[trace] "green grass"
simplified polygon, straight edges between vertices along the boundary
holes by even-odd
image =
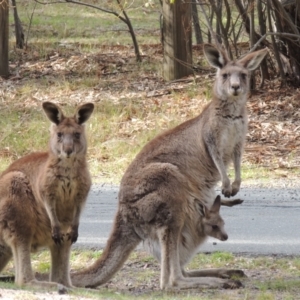
[[[97,45],[132,45],[132,41],[126,24],[115,16],[96,9],[70,3],[52,4],[44,5],[27,0],[17,3],[18,11],[26,36],[29,29],[29,42],[50,43],[80,43],[84,49],[93,48]],[[130,6],[127,10],[128,15],[136,32],[139,43],[158,43],[160,38],[159,35],[159,6],[157,5],[153,8],[145,8],[143,0],[129,2]],[[102,2],[86,1],[92,4],[100,7],[120,13],[120,9],[115,5],[116,1],[111,1],[111,4],[107,1]],[[31,16],[33,21],[30,22]]]
[[[91,172],[97,181],[109,181],[118,182],[126,168],[138,152],[146,143],[163,130],[178,124],[179,112],[171,108],[170,103],[163,103],[159,106],[152,105],[139,98],[125,98],[115,101],[104,99],[99,101],[91,118],[88,122],[86,128],[88,139],[88,156]],[[69,95],[72,94],[67,81],[56,80],[49,88],[47,82],[34,81],[16,88],[15,93],[16,100],[7,99],[6,103],[0,108],[0,128],[1,144],[5,151],[0,152],[0,165],[1,171],[15,159],[33,151],[46,151],[48,146],[49,130],[50,123],[41,108],[41,103],[37,102],[25,107],[22,102],[27,102],[31,95],[36,94],[47,97],[55,93],[63,105],[63,109],[67,115],[72,115],[76,106],[72,103],[67,105]],[[174,105],[179,100],[175,99]],[[148,120],[145,125],[144,120]]]

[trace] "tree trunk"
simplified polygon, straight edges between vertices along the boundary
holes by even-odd
[[[171,81],[192,74],[192,34],[191,25],[192,15],[191,2],[185,2],[178,0],[171,4],[169,0],[163,0],[163,39],[164,47],[163,70],[163,76],[166,81]]]
[[[216,19],[216,35],[218,42],[218,43],[222,44],[222,31],[221,27],[223,26],[222,21],[222,1],[220,0],[213,0],[214,4],[214,6],[217,18]],[[223,36],[223,39],[227,38]],[[228,47],[227,49],[229,49]]]
[[[271,38],[273,47],[274,54],[278,65],[279,72],[281,79],[281,86],[285,86],[286,84],[286,77],[282,64],[280,57],[280,53],[278,49],[278,44],[277,46],[275,38],[272,34]],[[272,22],[273,20],[271,16],[271,0],[267,0],[267,14],[269,29],[270,32],[273,32],[273,26]]]
[[[24,34],[21,22],[18,15],[17,11],[16,0],[12,0],[13,9],[14,13],[15,30],[16,40],[16,47],[20,49],[23,49],[24,47]]]
[[[196,0],[192,0],[192,12],[193,22],[195,33],[196,42],[197,44],[201,44],[203,43],[203,39],[201,30],[199,21],[197,5],[196,4]]]
[[[263,13],[264,12],[262,0],[258,0],[257,3],[257,13],[260,31],[260,34],[263,35],[266,33],[266,22],[267,14],[265,17]],[[268,69],[267,62],[266,58],[261,64],[262,83],[260,86],[261,89],[263,86],[264,79],[270,80],[270,75]],[[272,31],[272,28],[270,28],[270,31]],[[273,38],[275,37],[273,36],[272,36]]]
[[[283,5],[280,1],[276,0],[271,0],[275,11],[278,11],[278,14],[276,14],[276,21],[281,23],[282,28],[282,32],[295,34],[299,36],[300,35],[299,30],[300,30],[299,25],[299,21],[297,18],[297,7],[293,8],[294,3],[290,6],[286,4]],[[290,80],[291,80],[294,86],[299,87],[300,85],[300,61],[299,56],[300,48],[300,44],[298,40],[293,40],[283,36],[280,39],[282,44],[286,46],[286,51],[281,51],[289,58],[289,65],[287,69],[290,76]],[[295,1],[295,5],[297,4]]]
[[[0,0],[0,76],[3,77],[8,77],[9,75],[9,54],[8,56],[9,50],[8,46],[9,36],[9,5],[8,0]]]
[[[250,49],[252,48],[257,41],[255,38],[255,23],[254,4],[254,0],[249,0],[250,12],[250,35],[249,33],[250,41]],[[250,75],[250,90],[255,90],[256,88],[255,76],[254,72],[251,72]]]

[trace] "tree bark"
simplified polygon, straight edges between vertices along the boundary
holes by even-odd
[[[16,47],[20,49],[23,49],[24,47],[24,34],[21,22],[18,15],[17,11],[16,0],[11,0],[12,2],[14,14],[15,29],[16,41]]]
[[[201,44],[203,43],[203,39],[201,30],[199,20],[197,7],[196,2],[196,0],[192,0],[192,11],[193,23],[195,32],[195,36],[197,44]]]
[[[9,5],[8,0],[0,0],[0,76],[5,78],[9,76],[9,49],[8,45],[9,37]]]
[[[254,6],[254,0],[249,0],[250,12],[250,19],[249,17],[250,23],[250,31],[249,35],[250,39],[250,49],[253,47],[257,40],[255,38],[255,25]],[[250,75],[250,90],[255,90],[256,87],[255,76],[254,72],[251,72]]]
[[[292,81],[293,85],[299,87],[300,85],[300,61],[299,56],[300,48],[300,44],[298,40],[293,40],[283,36],[279,39],[283,42],[281,43],[287,47],[282,51],[284,55],[288,57],[290,65],[288,69],[292,71],[289,72],[291,82]],[[286,6],[284,7],[280,1],[276,0],[271,0],[275,11],[279,11],[276,15],[276,21],[281,23],[282,28],[281,32],[294,34],[298,36],[300,35],[299,30],[298,23],[299,25],[299,20],[295,19],[296,14],[293,19],[288,11],[286,11]]]
[[[263,6],[262,0],[258,0],[257,3],[257,13],[260,31],[260,34],[263,35],[266,33],[266,24],[267,12],[265,16],[263,12],[264,11]],[[261,65],[262,83],[260,86],[261,89],[263,87],[264,79],[270,79],[270,75],[268,69],[267,63],[266,60],[264,60]],[[270,29],[271,31],[271,28]],[[274,39],[274,36],[273,37]]]
[[[163,76],[166,81],[170,81],[184,77],[192,74],[192,34],[191,25],[192,15],[191,2],[185,2],[178,0],[171,4],[169,0],[163,0],[163,44],[164,48],[163,69]]]
[[[274,36],[271,36],[272,43],[275,57],[278,65],[279,72],[281,79],[281,85],[284,86],[286,85],[286,77],[282,64],[280,57],[280,54]],[[273,32],[272,21],[273,21],[271,17],[271,0],[267,0],[267,13],[269,29],[270,32]]]

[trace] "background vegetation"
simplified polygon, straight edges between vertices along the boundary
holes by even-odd
[[[214,71],[208,67],[202,53],[201,45],[193,45],[193,77],[181,80],[167,83],[162,80],[163,49],[161,44],[160,17],[161,7],[159,2],[137,0],[128,2],[126,8],[136,35],[143,61],[137,63],[131,37],[126,24],[113,15],[93,8],[69,3],[40,4],[34,1],[27,0],[16,4],[25,35],[26,47],[22,50],[15,46],[15,27],[12,8],[10,19],[10,79],[1,81],[0,97],[1,133],[0,166],[2,170],[13,160],[31,151],[44,150],[47,146],[47,132],[49,124],[41,110],[42,101],[49,100],[61,103],[70,114],[80,102],[92,101],[96,103],[95,115],[86,126],[89,137],[89,161],[95,182],[109,182],[118,183],[125,169],[144,144],[160,132],[198,114],[210,98],[210,92]],[[260,89],[260,94],[253,92],[249,103],[250,119],[248,141],[243,163],[244,171],[244,179],[266,178],[285,177],[288,169],[289,178],[293,178],[299,167],[299,135],[298,90],[282,86],[282,81],[275,71],[271,80],[266,80],[264,89]],[[231,15],[238,20],[235,25],[239,32],[239,39],[234,45],[234,54],[239,55],[247,52],[250,46],[248,42],[249,38],[237,11]],[[210,37],[203,15],[198,7],[203,39],[208,41]],[[102,4],[113,10],[115,1],[103,1]],[[256,83],[262,83],[260,72],[256,72]],[[99,6],[99,2],[89,1]]]

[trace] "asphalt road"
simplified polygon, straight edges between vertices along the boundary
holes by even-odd
[[[244,200],[243,204],[231,208],[223,207],[221,213],[225,222],[225,227],[228,234],[229,238],[226,242],[222,242],[215,239],[210,239],[198,250],[202,252],[225,251],[236,253],[290,255],[300,255],[300,189],[256,189],[243,188],[235,198],[240,198]],[[93,186],[89,195],[87,203],[81,219],[79,231],[79,238],[74,247],[95,248],[104,248],[111,229],[113,220],[117,207],[117,203],[118,187],[106,185]]]

